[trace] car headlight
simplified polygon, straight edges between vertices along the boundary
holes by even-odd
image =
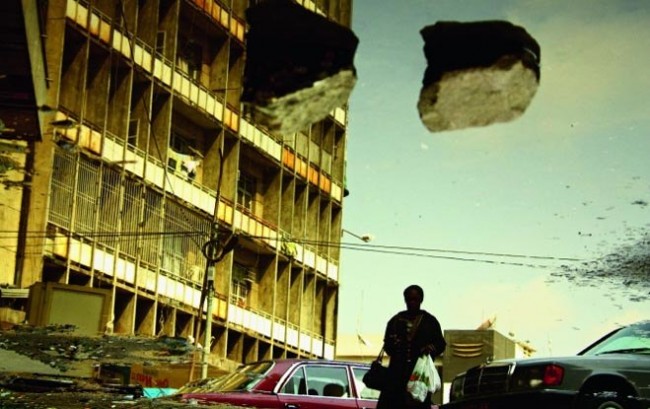
[[[553,386],[557,386],[562,383],[564,375],[564,368],[555,364],[545,364],[547,365],[525,366],[517,366],[513,374],[511,386],[512,390],[532,389]]]
[[[450,390],[450,401],[453,401],[462,398],[464,394],[463,395],[464,376],[457,376],[452,382]]]

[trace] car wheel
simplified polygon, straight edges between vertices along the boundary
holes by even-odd
[[[614,401],[607,400],[599,405],[596,409],[625,409],[622,405]]]

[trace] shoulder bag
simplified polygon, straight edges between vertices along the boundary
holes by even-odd
[[[368,387],[372,389],[380,390],[380,391],[384,389],[384,387],[388,381],[388,368],[384,367],[382,363],[384,355],[384,349],[382,348],[379,354],[376,359],[372,362],[370,368],[363,377],[363,383]]]

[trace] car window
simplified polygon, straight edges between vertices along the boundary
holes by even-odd
[[[350,392],[347,367],[341,366],[308,365],[306,368],[308,394],[312,395],[334,397],[350,397]]]
[[[646,352],[650,350],[650,322],[644,324],[634,325],[617,331],[612,335],[601,340],[586,350],[581,354],[588,355],[595,355],[607,353],[621,352],[623,353],[627,352],[644,351]]]
[[[370,388],[365,385],[363,381],[363,377],[368,370],[368,368],[362,368],[356,367],[353,368],[354,380],[356,388],[359,394],[359,397],[363,399],[378,399],[380,391]]]
[[[342,366],[310,365],[306,365],[299,368],[294,372],[281,389],[281,393],[318,396],[339,397],[350,397],[350,387],[348,375],[346,367]]]
[[[290,377],[282,388],[280,392],[288,394],[300,394],[302,395],[307,394],[306,381],[305,379],[304,368],[300,367]]]

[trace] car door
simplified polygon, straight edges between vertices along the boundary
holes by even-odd
[[[370,368],[364,367],[358,367],[352,366],[353,380],[357,397],[357,405],[359,409],[375,409],[380,392],[380,391],[367,387],[363,382],[363,377]]]
[[[302,365],[294,371],[278,394],[279,399],[286,409],[357,409],[356,400],[352,393],[347,367],[343,365],[320,364],[315,363]]]

